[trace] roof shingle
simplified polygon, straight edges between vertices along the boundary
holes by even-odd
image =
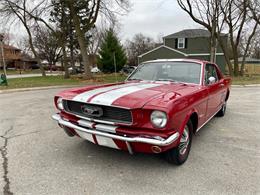
[[[166,36],[163,38],[187,38],[204,37],[210,37],[211,35],[209,31],[204,29],[187,29],[180,31]],[[222,32],[221,36],[225,36],[227,34],[223,34]]]

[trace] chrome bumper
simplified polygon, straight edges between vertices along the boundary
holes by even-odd
[[[149,144],[159,146],[166,146],[171,144],[176,141],[179,137],[179,133],[177,132],[172,135],[166,139],[161,139],[159,140],[155,138],[136,137],[130,137],[113,134],[96,130],[92,129],[84,128],[76,125],[70,122],[63,120],[59,114],[55,114],[51,117],[55,120],[61,125],[87,133],[105,137],[113,139],[115,139],[127,142],[136,142]]]

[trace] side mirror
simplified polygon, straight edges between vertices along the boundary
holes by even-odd
[[[216,82],[216,78],[212,76],[208,78],[208,84],[214,84]]]

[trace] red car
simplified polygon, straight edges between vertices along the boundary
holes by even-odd
[[[131,155],[135,152],[156,153],[164,153],[167,160],[170,162],[178,165],[184,163],[188,157],[191,146],[192,139],[192,135],[199,131],[214,115],[224,116],[226,109],[226,104],[229,97],[231,79],[224,77],[217,65],[205,61],[186,59],[173,59],[171,60],[158,60],[150,61],[140,64],[136,70],[127,78],[125,82],[119,83],[85,87],[72,89],[61,92],[54,99],[55,105],[60,112],[52,116],[65,131],[70,136],[77,136],[99,145],[128,151]]]

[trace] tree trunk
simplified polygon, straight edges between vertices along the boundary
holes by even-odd
[[[228,67],[230,77],[231,76],[233,76],[233,70],[232,65],[230,61],[229,54],[228,56],[228,51],[223,41],[224,41],[218,32],[217,35],[218,42],[224,54],[225,59]]]
[[[215,57],[216,53],[216,35],[215,37],[216,33],[216,17],[215,14],[212,20],[212,27],[211,31],[210,44],[210,60],[212,63],[216,63],[216,55]]]
[[[77,36],[77,39],[79,44],[82,57],[84,68],[84,75],[85,79],[89,79],[93,77],[92,76],[90,70],[88,54],[87,50],[87,46],[86,42],[85,35],[80,26],[80,21],[78,16],[75,12],[74,8],[72,4],[70,4],[70,10],[73,17],[73,21],[75,28]]]
[[[211,44],[210,55],[210,60],[212,63],[216,63],[216,56],[215,58],[216,52],[216,40],[215,36],[212,36],[211,38],[211,42],[210,46]]]
[[[72,19],[71,17],[73,16],[70,16],[70,19],[69,24],[70,22],[69,31],[69,39],[70,55],[70,64],[74,73],[76,73],[75,61],[74,54],[74,44],[73,40],[74,42],[73,38],[74,38],[73,36]]]
[[[33,53],[38,65],[40,66],[40,68],[42,75],[43,76],[45,77],[46,75],[43,65],[42,66],[41,61],[35,49],[33,44],[32,37],[31,33],[28,27],[26,27],[27,32],[29,37],[29,45],[32,51],[32,53]]]
[[[64,34],[66,35],[62,35],[61,40],[60,38],[61,42],[63,58],[63,65],[65,74],[64,75],[64,79],[68,79],[70,77],[68,69],[68,64],[66,48],[67,33],[64,32],[68,32],[66,30],[66,26],[67,24],[65,20],[66,20],[65,15],[65,8],[64,1],[61,5],[62,7],[62,11],[61,28],[62,32],[66,33]]]
[[[240,72],[240,76],[244,76],[244,72],[245,64],[246,55],[243,55],[242,61],[241,64]]]
[[[235,77],[239,76],[239,68],[238,55],[237,51],[234,51],[233,49],[233,54],[234,68],[234,75]]]
[[[64,75],[64,79],[66,79],[70,78],[70,76],[68,70],[68,65],[67,54],[65,44],[62,44],[62,48],[63,58],[63,62],[65,74]]]
[[[246,47],[243,55],[242,64],[241,62],[240,76],[244,76],[244,72],[245,62],[246,56],[248,52],[250,44],[254,36],[258,26],[258,23],[256,23],[251,34],[250,35],[247,41]]]

